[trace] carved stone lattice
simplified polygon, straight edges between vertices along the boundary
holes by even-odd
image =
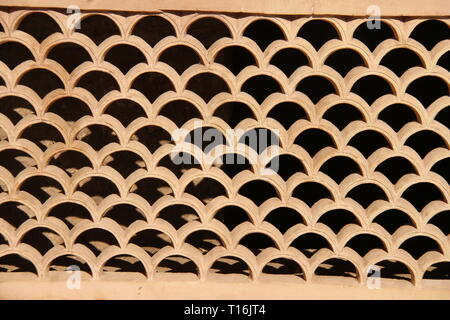
[[[168,277],[171,273],[191,279],[212,280],[237,274],[246,282],[286,275],[299,282],[325,281],[330,278],[366,284],[370,266],[380,266],[382,277],[408,281],[417,287],[425,279],[450,279],[449,101],[449,19],[382,19],[381,28],[370,30],[362,18],[297,17],[209,14],[125,14],[90,12],[81,14],[80,29],[69,30],[65,12],[49,10],[0,10],[0,276],[6,278],[13,272],[23,272],[45,280],[72,265],[79,265],[85,278],[103,279],[124,274],[142,279]],[[240,155],[248,160],[243,164],[196,163],[178,166],[169,159],[175,145],[171,136],[179,127],[190,133],[198,121],[206,128],[214,128],[225,136],[229,128],[241,133],[237,141],[250,130],[264,128],[278,133],[279,172],[267,176],[260,173],[276,158],[261,160],[257,150],[248,148]],[[199,144],[196,154],[203,153]]]

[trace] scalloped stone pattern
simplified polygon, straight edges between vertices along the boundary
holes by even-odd
[[[286,278],[290,281],[366,284],[371,266],[381,267],[381,277],[419,287],[424,279],[450,280],[449,107],[449,19],[382,19],[381,29],[368,29],[365,19],[347,19],[208,14],[122,14],[94,12],[82,13],[80,29],[69,30],[64,11],[20,10],[0,13],[0,277],[7,279],[14,273],[45,280],[73,265],[79,266],[85,279],[113,279],[125,275],[131,279],[181,279],[248,281]],[[174,165],[169,157],[175,145],[170,136],[178,127],[193,132],[196,121],[225,135],[228,128],[241,132],[263,128],[279,133],[279,169],[276,175],[258,174],[273,161],[256,161],[259,150],[249,149],[242,164],[194,163],[190,165]],[[209,151],[200,145],[201,152]]]

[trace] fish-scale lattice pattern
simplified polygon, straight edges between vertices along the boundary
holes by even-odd
[[[100,278],[129,274],[153,279],[174,273],[200,279],[217,279],[231,274],[254,280],[285,275],[300,281],[353,278],[365,284],[368,267],[378,265],[384,278],[402,279],[417,285],[424,279],[449,279],[450,268],[449,141],[449,19],[382,20],[380,29],[368,30],[365,19],[298,18],[185,14],[129,15],[90,12],[82,14],[81,29],[68,30],[65,13],[56,11],[14,11],[0,13],[0,274],[30,272],[43,279],[76,263],[87,277]],[[225,136],[228,128],[241,133],[237,142],[224,140],[227,145],[247,143],[244,137],[251,130],[265,128],[277,133],[280,141],[276,158],[261,160],[261,151],[248,148],[241,155],[225,148],[222,156],[241,158],[240,164],[196,161],[178,166],[169,156],[176,145],[170,134],[182,127],[189,136],[195,134],[195,122],[202,121],[203,129],[211,128]],[[277,160],[280,165],[276,175],[261,175],[261,171]],[[195,147],[200,153],[212,151],[201,144]]]

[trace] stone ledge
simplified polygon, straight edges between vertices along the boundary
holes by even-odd
[[[116,280],[94,280],[82,281],[80,289],[67,289],[65,281],[38,280],[30,281],[16,279],[12,281],[0,282],[0,299],[58,299],[83,299],[96,300],[134,299],[157,300],[167,299],[176,300],[204,300],[208,299],[225,300],[249,299],[254,300],[325,300],[332,299],[347,300],[351,299],[364,300],[378,299],[401,300],[405,299],[422,300],[434,299],[445,300],[450,299],[450,289],[447,285],[439,289],[426,287],[409,289],[388,287],[379,289],[371,289],[361,286],[332,285],[320,284],[295,284],[283,282],[243,282],[239,283],[204,281],[138,281]]]
[[[182,2],[175,0],[88,0],[0,0],[0,6],[13,7],[56,8],[66,8],[72,5],[77,5],[83,10],[133,11],[140,12],[181,11],[212,12],[268,14],[293,15],[333,15],[356,16],[367,16],[367,8],[372,5],[380,6],[382,16],[414,16],[418,17],[433,16],[450,16],[450,1],[444,0],[413,1],[409,0],[315,0],[260,0],[226,1],[192,0]]]

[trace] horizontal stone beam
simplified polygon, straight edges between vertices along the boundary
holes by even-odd
[[[0,6],[6,7],[49,8],[66,8],[72,5],[77,5],[83,10],[133,11],[140,12],[179,11],[214,12],[289,15],[332,15],[355,16],[369,16],[368,8],[374,4],[381,9],[381,16],[413,16],[417,17],[434,16],[450,16],[450,0],[444,0],[335,0],[256,0],[232,1],[190,0],[186,1],[172,0],[48,0],[0,0]]]

